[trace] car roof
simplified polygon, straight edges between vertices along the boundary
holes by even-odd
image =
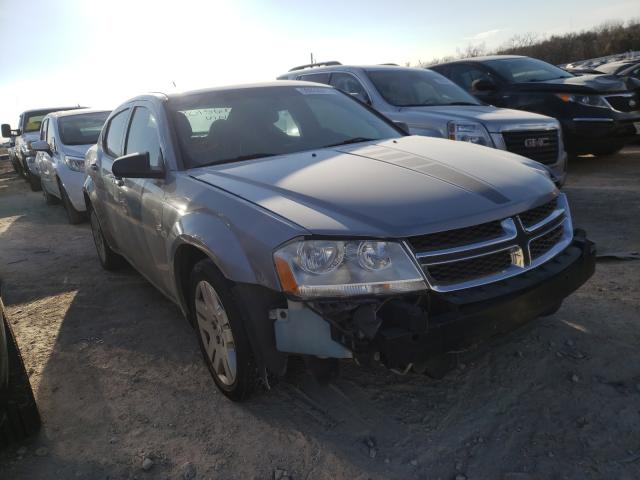
[[[606,63],[600,65],[595,69],[602,71],[606,73],[615,72],[624,68],[631,66],[635,64],[640,63],[640,59],[633,60],[623,60],[614,62]]]
[[[91,109],[87,108],[85,109],[64,110],[53,112],[48,114],[47,117],[53,118],[57,118],[87,114],[96,113],[110,113],[112,110],[102,109]]]
[[[457,63],[464,62],[466,63],[475,62],[479,63],[492,60],[502,60],[524,58],[530,58],[530,57],[519,55],[490,55],[486,56],[482,56],[459,59],[444,62],[432,65],[429,67],[435,67],[440,65],[444,65]]]
[[[293,76],[304,75],[335,71],[346,70],[408,70],[406,71],[425,70],[419,67],[404,67],[396,65],[382,64],[375,64],[371,65],[335,65],[316,67],[312,67],[290,71],[280,76],[279,78],[284,78]]]
[[[46,111],[53,112],[70,110],[83,108],[85,107],[75,106],[67,106],[63,107],[46,107],[27,110],[22,112],[21,115],[36,113]]]
[[[234,91],[246,89],[280,88],[288,86],[293,87],[308,86],[328,88],[334,88],[327,85],[311,82],[290,80],[286,81],[276,81],[256,83],[223,86],[200,89],[178,92],[167,93],[163,92],[153,92],[137,96],[122,104],[140,100],[161,99],[167,99],[178,98],[189,95],[213,92]]]

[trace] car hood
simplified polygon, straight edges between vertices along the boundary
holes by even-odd
[[[549,117],[535,113],[503,108],[499,108],[488,105],[481,105],[473,106],[435,106],[413,107],[404,107],[400,110],[411,124],[419,124],[422,117],[430,122],[434,117],[445,123],[449,121],[474,121],[482,123],[491,133],[499,133],[505,128],[512,129],[517,126],[528,128],[538,125],[542,127],[557,126],[557,121]]]
[[[75,145],[71,146],[69,145],[65,145],[61,146],[61,150],[63,154],[77,157],[84,158],[86,153],[94,144],[87,144],[85,145]]]
[[[256,160],[192,169],[188,173],[196,179],[222,189],[264,208],[299,225],[308,232],[321,235],[369,236],[379,238],[399,238],[462,227],[507,217],[528,209],[557,195],[555,185],[538,169],[528,166],[534,162],[507,152],[460,142],[416,136],[279,156]]]
[[[612,75],[582,75],[572,77],[562,78],[540,82],[517,83],[512,85],[513,90],[540,91],[548,91],[574,93],[601,93],[606,94],[614,92],[620,92],[628,90],[626,83],[619,77]]]

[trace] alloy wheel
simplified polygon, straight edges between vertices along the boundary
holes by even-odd
[[[202,280],[196,285],[195,294],[195,306],[198,329],[206,356],[217,378],[223,385],[230,386],[234,383],[237,373],[236,347],[227,313],[218,294],[209,282]]]

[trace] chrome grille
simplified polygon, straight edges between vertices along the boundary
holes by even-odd
[[[445,285],[467,280],[486,276],[504,271],[512,264],[512,259],[509,251],[500,251],[474,258],[464,259],[459,261],[440,264],[430,265],[428,269],[431,278],[439,284]]]
[[[525,131],[511,131],[502,133],[505,144],[506,150],[529,158],[544,164],[552,164],[557,162],[559,146],[558,134],[558,130]]]
[[[613,109],[622,112],[629,112],[636,111],[640,110],[640,95],[636,94],[623,94],[621,95],[615,95],[607,96],[606,99]]]
[[[562,224],[550,231],[531,241],[529,246],[531,258],[536,259],[543,255],[553,248],[561,239],[564,233]]]
[[[408,241],[415,251],[426,251],[441,250],[498,238],[504,235],[504,231],[499,220],[478,225],[421,236],[408,238]]]
[[[549,260],[562,251],[571,243],[573,236],[573,228],[565,194],[560,194],[553,200],[503,220],[455,230],[417,237],[409,238],[407,242],[413,249],[431,288],[436,291],[444,292],[470,288],[511,277],[536,267]],[[481,234],[474,237],[473,232]],[[484,232],[491,235],[480,235]]]
[[[550,216],[553,211],[557,208],[558,202],[557,197],[552,200],[542,205],[526,211],[518,215],[523,225],[527,228],[529,228],[544,220]]]

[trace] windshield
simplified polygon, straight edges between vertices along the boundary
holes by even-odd
[[[392,105],[400,107],[416,106],[455,105],[481,105],[479,101],[445,77],[433,71],[421,70],[398,70],[368,70],[367,74],[375,87],[385,100]]]
[[[188,166],[193,167],[290,153],[344,144],[399,137],[400,133],[391,125],[348,96],[330,87],[295,86],[246,88],[223,91],[201,92],[171,98],[168,102],[182,153]]]
[[[572,77],[573,75],[555,66],[540,60],[524,57],[526,58],[517,58],[493,60],[486,61],[486,64],[494,69],[509,83],[541,82],[555,79]]]
[[[45,116],[51,112],[47,111],[43,112],[33,112],[26,114],[24,122],[24,127],[23,132],[39,132],[41,124]]]
[[[60,117],[58,121],[58,127],[61,143],[71,146],[76,145],[86,145],[95,144],[103,126],[110,112],[96,112],[63,117]]]

